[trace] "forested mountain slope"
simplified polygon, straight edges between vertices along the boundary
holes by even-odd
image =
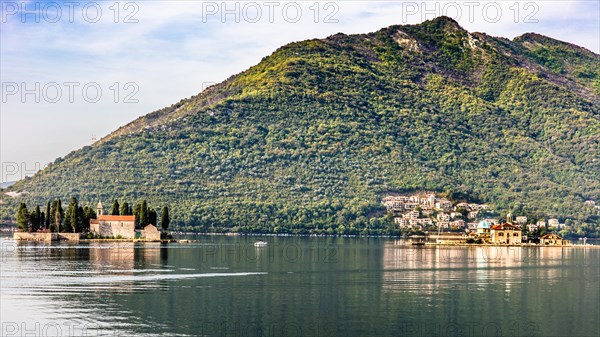
[[[4,191],[26,191],[20,198],[3,195],[3,217],[13,217],[19,201],[44,204],[51,198],[76,196],[84,202],[148,199],[154,206],[171,205],[174,224],[204,230],[210,227],[253,227],[268,231],[291,231],[334,228],[384,228],[389,225],[379,217],[380,196],[389,192],[423,190],[459,192],[507,211],[537,216],[559,216],[579,225],[599,223],[596,210],[583,204],[586,200],[600,200],[600,56],[580,47],[530,33],[511,40],[465,31],[453,20],[443,17],[416,25],[392,26],[367,35],[337,35],[285,45],[251,68],[191,98],[135,120],[91,146],[70,153],[31,178],[19,182]]]

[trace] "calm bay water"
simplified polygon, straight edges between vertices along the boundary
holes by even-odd
[[[600,329],[600,249],[564,248],[468,247],[415,247],[393,239],[351,238],[267,237],[268,247],[254,248],[255,237],[199,236],[199,242],[166,245],[122,243],[41,244],[21,243],[1,238],[0,295],[1,336],[47,335],[52,336],[127,336],[132,335],[159,336],[598,336]]]

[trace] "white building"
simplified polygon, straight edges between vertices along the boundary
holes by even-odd
[[[458,218],[462,218],[463,214],[459,212],[451,212],[450,214],[450,218],[453,219]]]
[[[449,221],[438,221],[437,225],[439,229],[440,228],[447,229],[450,227]]]
[[[445,211],[450,211],[452,208],[452,204],[450,201],[446,200],[441,200],[437,202],[436,201],[435,208],[437,209]]]
[[[517,216],[515,220],[516,220],[517,223],[522,225],[527,223],[527,219],[528,220],[526,216]]]
[[[527,230],[530,232],[534,232],[538,230],[540,226],[537,224],[528,224],[527,226]]]
[[[406,213],[402,216],[406,219],[415,219],[419,218],[419,212],[417,211],[413,211]]]
[[[464,228],[465,224],[464,220],[456,220],[449,223],[450,227],[455,228]]]

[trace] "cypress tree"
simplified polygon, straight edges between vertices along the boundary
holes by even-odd
[[[84,218],[83,225],[85,229],[86,227],[87,226],[88,226],[91,219],[95,219],[97,216],[93,208],[89,207],[90,206],[85,206],[83,210],[84,214]]]
[[[150,209],[149,213],[148,222],[153,225],[158,226],[157,221],[157,214],[155,210],[154,209]]]
[[[47,203],[45,215],[45,223],[44,225],[45,229],[49,229],[50,228],[51,218],[51,204],[49,200]]]
[[[140,204],[136,204],[134,210],[133,209],[133,214],[135,217],[135,227],[138,228],[140,227],[141,208],[141,206]]]
[[[30,212],[29,213],[29,230],[32,231],[36,231],[36,224],[38,220],[37,216],[35,209]]]
[[[42,214],[40,208],[37,204],[32,217],[32,230],[35,231],[36,231],[41,228],[41,224],[43,220]]]
[[[64,211],[62,207],[62,203],[60,199],[56,199],[53,204],[53,211],[52,218],[54,222],[54,228],[56,232],[59,232],[65,228],[62,228],[62,222],[64,218]]]
[[[77,220],[76,224],[76,228],[75,229],[77,233],[81,233],[85,231],[86,226],[85,217],[85,212],[83,208],[83,207],[80,206],[77,208],[76,215]]]
[[[129,213],[129,206],[127,202],[125,202],[121,205],[120,210],[120,215],[132,215],[130,214]]]
[[[117,200],[115,200],[112,206],[111,215],[120,215],[120,209],[119,204]]]
[[[149,220],[149,216],[147,204],[146,200],[143,200],[142,203],[140,213],[140,227],[142,227],[142,228],[147,225]]]
[[[19,230],[23,231],[27,231],[29,228],[30,219],[30,215],[24,202],[21,202],[18,209],[17,214],[17,226]]]
[[[162,211],[161,218],[161,226],[164,231],[167,231],[170,223],[169,211],[167,206],[164,206]]]
[[[55,215],[55,230],[56,232],[60,232],[61,228],[61,224],[62,220],[61,212],[56,212]]]
[[[56,213],[56,201],[53,201],[51,204],[51,209],[48,217],[49,219],[48,230],[49,228],[51,232],[54,231],[55,231],[56,227],[52,225],[56,224],[55,223]]]
[[[65,215],[63,219],[63,226],[66,231],[71,231],[72,229],[72,225],[71,223],[73,210],[72,199],[71,201],[65,212]]]
[[[77,229],[78,225],[78,203],[76,198],[75,197],[71,197],[69,205],[66,214],[65,218],[65,222],[64,224],[67,230],[73,231],[75,233]]]

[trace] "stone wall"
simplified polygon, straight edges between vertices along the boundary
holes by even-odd
[[[142,238],[146,240],[152,241],[156,241],[161,239],[160,234],[161,234],[155,226],[151,225],[147,225],[144,229],[140,231],[141,237]]]
[[[81,237],[81,233],[38,233],[20,232],[16,232],[12,235],[14,240],[32,241],[56,241],[60,240],[73,241],[78,241]]]
[[[14,240],[38,241],[52,241],[54,233],[40,233],[18,232],[14,232],[13,237]]]
[[[79,241],[82,235],[83,234],[77,233],[52,233],[56,235],[58,240],[77,241]]]
[[[103,237],[110,237],[115,238],[120,237],[126,239],[133,239],[135,236],[135,226],[133,222],[127,221],[101,221],[98,227],[98,232],[95,232]]]
[[[99,225],[100,227],[99,223],[93,223],[91,224],[90,225],[90,232],[97,234],[101,233],[100,232]]]

